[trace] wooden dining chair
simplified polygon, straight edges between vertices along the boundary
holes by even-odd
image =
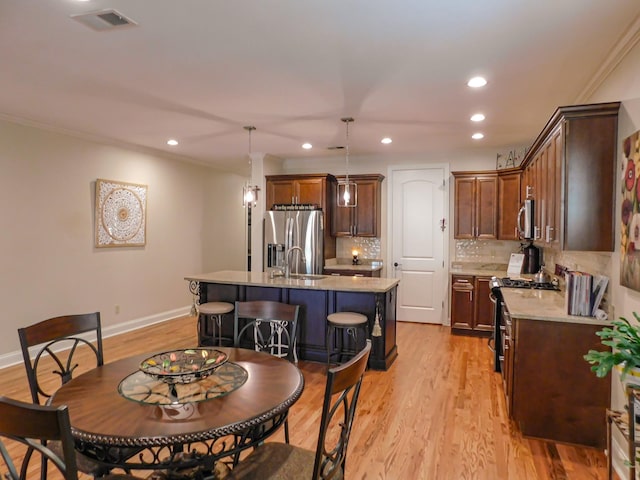
[[[104,364],[103,353],[100,312],[85,314],[58,316],[18,329],[20,342],[30,390],[33,402],[37,404],[48,403],[50,398],[61,385],[71,380],[78,367],[82,372]],[[94,339],[87,339],[87,335],[93,335]],[[88,347],[79,350],[79,345]],[[31,351],[35,354],[32,360]]]
[[[255,448],[253,452],[235,466],[227,480],[301,480],[344,479],[347,449],[363,377],[366,369],[371,350],[371,340],[367,339],[365,348],[348,362],[328,370],[326,386],[317,445],[315,452],[287,444],[275,442],[267,442]]]
[[[47,405],[58,388],[72,379],[75,375],[104,364],[100,312],[60,316],[44,320],[18,330],[25,368],[32,398],[34,404]],[[98,477],[109,471],[103,464],[78,452],[76,461],[79,471]],[[46,457],[42,457],[44,463],[41,468],[42,478],[46,478],[47,470]],[[49,447],[60,454],[60,445],[54,441]],[[33,452],[30,448],[26,455],[27,463]],[[127,456],[134,454],[137,450],[122,452]]]
[[[250,301],[242,302],[236,301],[234,316],[234,345],[238,347],[245,346],[287,359],[294,364],[298,361],[296,349],[299,306],[273,301]],[[289,436],[288,419],[284,421],[285,442],[289,444]]]
[[[27,465],[30,459],[15,452],[22,450],[17,448],[17,442],[27,447],[28,451],[36,452],[49,461],[40,464],[52,463],[62,475],[65,480],[78,480],[78,470],[74,442],[71,431],[68,408],[64,406],[55,407],[24,402],[0,396],[0,455],[7,471],[3,472],[3,467],[0,463],[0,477],[12,480],[23,480],[27,478]],[[120,474],[110,475],[100,476],[101,480],[132,479],[137,478],[127,474]],[[47,446],[55,443],[60,446],[59,452],[54,451]]]
[[[234,346],[239,347],[246,346],[280,357],[285,358],[292,362],[297,363],[297,357],[296,346],[299,306],[272,301],[250,301],[242,302],[236,301],[234,316]]]

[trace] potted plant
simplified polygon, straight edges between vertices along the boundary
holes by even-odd
[[[612,322],[612,327],[605,327],[596,333],[601,339],[602,344],[612,349],[603,351],[589,350],[583,358],[592,365],[591,369],[600,378],[604,377],[615,367],[620,368],[622,381],[631,371],[631,375],[635,368],[639,374],[635,375],[640,383],[640,323],[632,324],[625,318],[621,318]],[[640,317],[635,311],[633,314],[637,322],[640,322]]]

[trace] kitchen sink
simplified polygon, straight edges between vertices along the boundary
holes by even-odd
[[[291,274],[290,277],[291,279],[300,280],[321,280],[327,278],[327,276],[326,275],[316,274]]]

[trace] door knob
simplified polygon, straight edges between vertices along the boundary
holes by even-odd
[[[401,264],[397,262],[394,262],[393,266],[396,268],[400,266],[401,266]]]

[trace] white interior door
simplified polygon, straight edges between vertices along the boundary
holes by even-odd
[[[443,309],[447,289],[444,266],[446,229],[442,228],[445,220],[446,196],[445,178],[448,174],[448,167],[429,168],[409,170],[391,170],[390,217],[388,238],[391,242],[391,266],[394,277],[400,279],[398,290],[397,313],[396,318],[401,321],[443,324]]]

